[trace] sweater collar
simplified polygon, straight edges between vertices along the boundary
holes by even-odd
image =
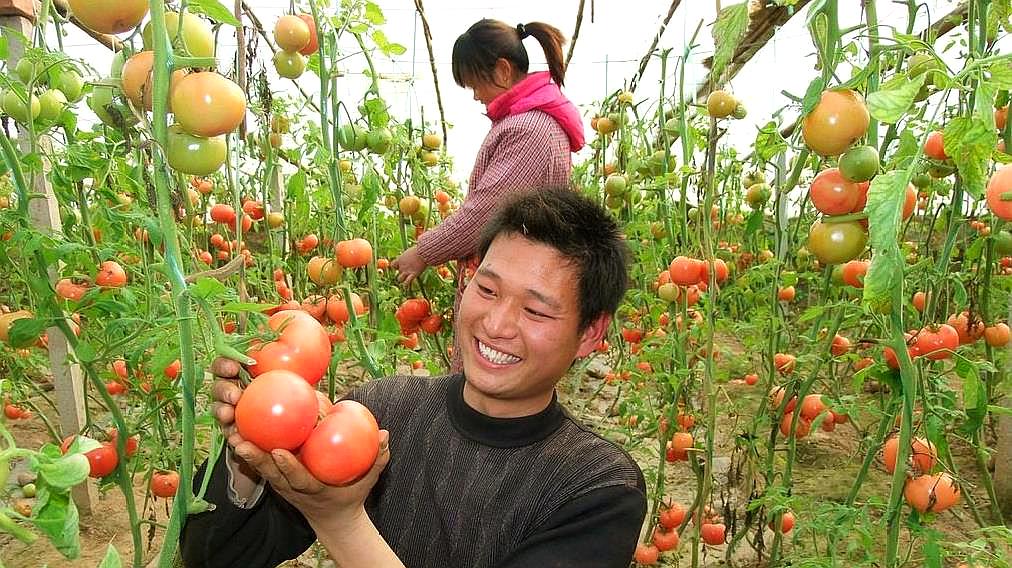
[[[578,110],[562,93],[558,85],[552,81],[549,71],[532,73],[492,100],[486,107],[487,116],[495,123],[507,117],[533,110],[538,110],[546,113],[556,120],[566,134],[570,144],[570,151],[575,152],[582,148],[585,142],[583,121]]]
[[[463,374],[457,374],[452,377],[448,384],[447,397],[450,420],[457,431],[468,439],[487,446],[506,448],[526,446],[544,439],[557,430],[561,425],[564,418],[564,412],[557,399],[557,394],[553,394],[552,401],[546,409],[534,415],[515,418],[498,418],[485,415],[467,405],[463,398],[464,378]]]

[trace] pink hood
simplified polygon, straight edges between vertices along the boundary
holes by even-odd
[[[575,106],[562,93],[558,85],[551,81],[549,71],[530,73],[526,78],[514,85],[507,91],[499,95],[487,105],[487,114],[492,121],[496,122],[509,116],[533,110],[540,110],[552,116],[560,125],[567,135],[572,153],[577,151],[584,146],[584,129],[581,117]]]

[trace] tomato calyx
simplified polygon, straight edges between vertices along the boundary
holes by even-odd
[[[868,219],[868,213],[862,210],[861,212],[851,213],[840,215],[825,215],[820,219],[824,223],[840,223],[863,220]]]

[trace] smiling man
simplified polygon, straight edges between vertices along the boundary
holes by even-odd
[[[629,565],[646,510],[645,485],[640,469],[626,452],[579,424],[558,402],[554,387],[577,359],[588,356],[601,341],[626,288],[627,250],[614,221],[595,203],[566,188],[528,192],[504,206],[485,230],[479,249],[481,264],[463,294],[457,324],[465,373],[436,378],[392,377],[367,383],[347,395],[371,408],[384,432],[380,455],[370,474],[349,487],[329,487],[313,479],[289,452],[263,453],[233,431],[233,407],[241,392],[231,380],[215,384],[215,415],[225,431],[231,448],[213,470],[206,496],[216,510],[191,516],[183,532],[183,555],[187,566],[274,566],[303,552],[318,538],[342,568],[426,567],[495,568],[546,567],[623,568]]]

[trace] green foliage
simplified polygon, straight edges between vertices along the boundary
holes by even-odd
[[[943,132],[943,140],[945,152],[956,165],[967,192],[977,198],[982,197],[985,189],[987,169],[986,162],[997,142],[997,134],[993,127],[989,127],[985,121],[976,115],[971,117],[956,117],[949,121]]]
[[[188,0],[187,5],[187,9],[195,13],[203,14],[217,22],[235,27],[238,27],[242,25],[235,15],[218,0]]]
[[[909,181],[908,175],[902,171],[893,171],[876,177],[872,182],[868,194],[867,207],[870,237],[869,242],[872,253],[872,263],[865,278],[863,298],[865,304],[875,311],[882,312],[891,310],[893,299],[892,290],[901,285],[903,273],[903,260],[897,240],[906,188]]]
[[[913,103],[925,80],[925,75],[921,74],[911,80],[902,75],[898,75],[880,86],[879,90],[868,95],[867,102],[869,113],[877,120],[888,123],[895,123],[905,115]]]
[[[714,43],[716,47],[711,68],[711,76],[720,78],[727,64],[732,60],[734,54],[746,32],[749,24],[748,1],[724,7],[719,13],[713,28]]]

